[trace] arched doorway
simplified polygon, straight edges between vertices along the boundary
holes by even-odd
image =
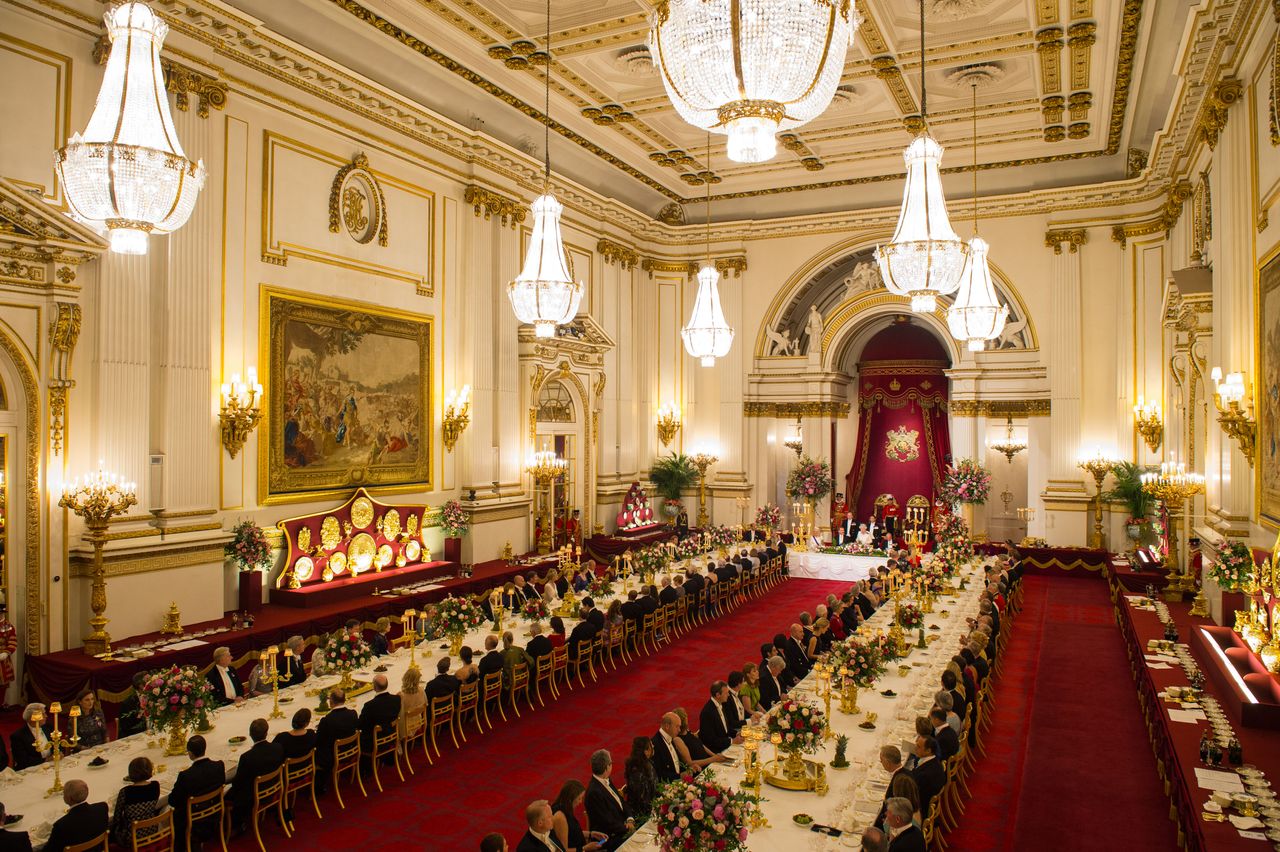
[[[581,527],[581,509],[584,497],[583,478],[583,430],[585,420],[582,407],[570,387],[570,383],[556,377],[546,381],[539,389],[536,408],[534,445],[537,450],[551,450],[566,463],[566,473],[560,480],[552,482],[544,492],[536,495],[540,505],[535,524],[534,539],[541,546],[545,540],[553,551],[568,543],[572,531]],[[549,539],[543,536],[541,526],[550,517]]]

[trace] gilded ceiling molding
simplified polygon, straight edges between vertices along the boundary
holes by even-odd
[[[1038,25],[1043,26],[1059,22],[1059,0],[1035,0],[1036,12],[1036,21]]]
[[[900,111],[905,115],[917,115],[919,110],[907,86],[901,71],[894,56],[880,56],[872,59],[872,67],[876,77],[883,81],[894,99]]]
[[[685,261],[675,261],[649,257],[642,260],[640,264],[642,270],[648,273],[650,278],[660,272],[683,274],[693,277],[697,274],[700,268],[700,262],[695,260]],[[714,265],[721,275],[726,278],[730,277],[739,278],[748,268],[747,257],[741,256],[718,257],[714,259]]]
[[[1055,254],[1061,254],[1063,242],[1069,246],[1069,253],[1077,253],[1079,247],[1087,243],[1088,231],[1082,227],[1075,229],[1068,229],[1048,230],[1045,235],[1045,246],[1053,248]]]
[[[211,107],[218,110],[225,109],[228,92],[228,85],[214,76],[162,56],[161,63],[166,91],[174,95],[176,109],[185,112],[190,109],[190,96],[195,95],[197,103],[197,115],[201,118],[207,118]],[[105,65],[110,57],[111,45],[109,37],[104,34],[94,44],[92,55],[96,64]]]
[[[821,171],[826,167],[817,156],[804,142],[797,134],[791,133],[779,134],[778,139],[783,148],[795,154],[805,168],[810,171]]]
[[[1227,123],[1229,108],[1242,97],[1244,90],[1242,83],[1237,78],[1226,78],[1217,83],[1203,105],[1198,121],[1197,132],[1211,150],[1215,149],[1221,131]]]
[[[1130,148],[1127,153],[1126,177],[1131,179],[1139,177],[1146,168],[1148,163],[1149,153],[1147,150],[1136,148]]]
[[[70,377],[70,367],[74,350],[81,330],[82,312],[79,303],[57,302],[54,306],[54,314],[49,327],[49,339],[51,356],[49,387],[49,402],[50,412],[49,433],[52,452],[56,455],[62,453],[64,438],[66,405],[69,391],[76,384]]]
[[[597,107],[587,107],[580,110],[583,116],[593,121],[596,125],[605,126],[635,122],[636,116],[631,112],[626,110],[624,106],[614,103],[608,103]]]
[[[1164,204],[1155,218],[1136,223],[1113,225],[1111,239],[1125,248],[1128,239],[1170,231],[1179,220],[1185,202],[1193,194],[1193,188],[1189,181],[1181,180],[1169,188]]]
[[[526,39],[514,40],[510,45],[495,45],[489,48],[487,52],[490,57],[503,62],[507,68],[515,70],[530,70],[536,67],[544,67],[548,65],[549,55],[544,51],[538,50],[535,43]]]
[[[1051,415],[1051,399],[987,400],[959,400],[953,399],[948,402],[951,415],[957,417],[985,417],[989,418],[1047,416]]]
[[[473,184],[466,187],[464,191],[464,202],[472,205],[474,215],[478,217],[482,215],[486,221],[494,216],[498,216],[502,224],[514,228],[526,219],[527,211],[526,206],[513,199],[483,187]]]
[[[1280,145],[1280,89],[1280,35],[1273,37],[1272,60],[1272,70],[1269,95],[1270,142],[1274,146]],[[1273,0],[1273,16],[1277,24],[1280,25],[1280,0]],[[1260,233],[1266,226],[1258,228]]]
[[[624,270],[629,270],[640,263],[640,255],[636,250],[630,247],[606,238],[602,238],[597,242],[596,250],[601,256],[605,264],[619,263]]]
[[[1096,24],[1092,22],[1079,22],[1071,25],[1067,31],[1067,40],[1070,56],[1070,81],[1072,90],[1077,91],[1087,88],[1090,83],[1090,64],[1092,46],[1096,43]]]
[[[1061,91],[1062,87],[1060,56],[1064,45],[1062,28],[1055,26],[1037,31],[1036,38],[1042,91],[1046,93],[1056,93]]]
[[[768,402],[754,401],[743,402],[743,413],[745,417],[771,417],[788,419],[802,417],[847,417],[851,407],[849,402],[829,401]]]

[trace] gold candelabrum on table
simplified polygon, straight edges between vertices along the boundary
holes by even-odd
[[[1078,467],[1090,474],[1093,478],[1095,483],[1095,493],[1094,530],[1090,546],[1097,548],[1104,548],[1105,539],[1103,533],[1102,509],[1103,491],[1102,487],[1107,476],[1117,464],[1116,460],[1106,457],[1101,450],[1096,450],[1093,457],[1078,462]]]
[[[471,389],[469,385],[464,385],[460,392],[456,393],[450,391],[445,401],[442,419],[442,426],[443,442],[447,452],[453,451],[461,435],[470,424],[470,397]]]
[[[259,422],[261,415],[260,406],[264,388],[257,380],[256,368],[249,367],[247,371],[247,379],[242,382],[239,374],[233,374],[230,382],[221,384],[221,406],[219,414],[222,444],[232,459],[236,457]]]
[[[663,446],[669,446],[675,438],[682,426],[681,413],[680,408],[673,402],[669,402],[659,409],[656,422],[658,435]]]
[[[1134,407],[1135,427],[1151,452],[1156,452],[1161,446],[1164,428],[1158,403],[1154,400],[1150,401],[1145,401],[1143,396],[1139,396],[1137,402]]]
[[[413,609],[408,609],[401,615],[402,630],[410,650],[410,662],[408,668],[417,671],[421,671],[416,662],[416,648],[420,635],[417,629],[417,612]]]
[[[921,556],[922,550],[928,539],[928,535],[925,529],[921,526],[914,526],[904,532],[904,540],[910,550],[911,558],[918,561]],[[915,509],[919,507],[910,507],[908,511]],[[918,510],[923,512],[922,507]]]
[[[840,678],[841,685],[839,697],[839,709],[843,714],[855,715],[861,712],[857,704],[858,688],[847,667],[842,666],[837,672]]]
[[[832,678],[835,670],[831,664],[824,661],[815,663],[814,668],[816,683],[816,694],[823,699],[826,718],[830,721],[831,711]],[[823,740],[831,740],[834,736],[830,724],[824,727]]]
[[[106,616],[107,600],[103,551],[108,526],[112,517],[121,514],[137,503],[135,483],[123,481],[118,477],[100,469],[81,483],[78,479],[63,487],[58,506],[70,510],[84,519],[88,532],[87,537],[93,549],[93,565],[91,599],[90,603],[93,614],[89,620],[91,632],[82,645],[86,654],[105,654],[111,651],[111,637],[105,628],[108,622]]]
[[[1232,372],[1223,377],[1221,369],[1216,367],[1210,372],[1215,385],[1214,402],[1219,414],[1218,421],[1223,430],[1239,444],[1240,450],[1251,467],[1254,463],[1256,444],[1257,422],[1253,414],[1252,389],[1243,372]]]
[[[59,729],[58,718],[62,711],[61,703],[54,701],[49,706],[49,712],[53,721],[53,728],[48,735],[51,748],[51,757],[54,768],[54,783],[46,792],[47,797],[57,794],[64,790],[60,774],[60,766],[63,750],[74,751],[78,746],[80,739],[78,732],[78,720],[81,715],[81,707],[76,703],[67,711],[71,722],[71,734],[68,738]],[[30,719],[38,726],[44,723],[46,714],[41,710],[35,710]]]
[[[538,552],[544,554],[551,552],[554,540],[551,485],[564,476],[567,470],[567,461],[557,456],[554,450],[545,448],[531,454],[526,463],[526,470],[534,479],[536,484],[543,492],[541,532],[538,537],[537,546]]]
[[[1169,551],[1166,558],[1166,566],[1176,568],[1179,563],[1181,543],[1179,529],[1186,515],[1185,504],[1190,498],[1205,491],[1205,481],[1202,475],[1186,472],[1184,463],[1164,462],[1159,473],[1153,472],[1143,474],[1141,478],[1143,488],[1148,494],[1164,503],[1170,510],[1170,536]],[[1188,560],[1183,563],[1186,567],[1181,575],[1170,575],[1166,590],[1167,594],[1180,601],[1183,593],[1195,587],[1195,580],[1190,574]]]
[[[903,540],[909,542],[911,533],[920,533],[919,548],[928,540],[928,508],[924,506],[907,506],[905,510]]]
[[[281,719],[284,715],[279,706],[279,684],[284,679],[277,664],[277,657],[279,653],[279,647],[272,645],[260,654],[259,663],[261,668],[260,681],[271,684],[273,703],[273,707],[269,715],[270,719]],[[292,648],[285,648],[283,654],[285,658],[291,660],[293,656]]]
[[[503,595],[501,589],[495,588],[490,592],[490,605],[493,616],[493,634],[500,635],[503,630],[503,619],[505,611],[503,604]]]
[[[894,643],[899,658],[905,657],[909,651],[905,638],[905,634],[900,622],[901,603],[904,595],[904,579],[897,570],[891,572],[889,578],[890,592],[894,605],[893,619],[888,633],[889,637]]]
[[[693,466],[698,472],[698,487],[699,505],[697,519],[698,527],[706,527],[709,523],[709,518],[706,507],[706,488],[707,472],[709,468],[719,461],[718,457],[713,454],[705,452],[698,452],[693,455],[690,460]]]

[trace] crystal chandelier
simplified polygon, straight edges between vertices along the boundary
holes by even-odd
[[[928,133],[925,70],[924,4],[920,3],[921,77],[921,118],[925,128],[905,149],[906,179],[903,202],[896,230],[890,243],[877,247],[876,254],[884,284],[894,294],[910,298],[913,312],[928,312],[935,310],[937,296],[956,292],[969,249],[954,231],[949,222],[939,170],[943,149]]]
[[[1008,316],[1008,306],[1000,304],[996,294],[987,260],[988,245],[978,234],[977,153],[976,84],[973,89],[973,196],[974,204],[973,221],[974,235],[968,243],[968,258],[961,274],[959,291],[947,314],[949,329],[955,340],[966,341],[969,351],[982,351],[987,341],[998,337],[1003,330]]]
[[[693,310],[688,323],[681,332],[686,350],[692,357],[699,358],[702,366],[707,367],[714,366],[716,358],[727,355],[732,345],[734,330],[728,325],[723,313],[718,292],[719,274],[710,256],[710,181],[707,181],[706,220],[707,259],[697,275],[699,285]],[[707,171],[711,171],[710,136],[708,131],[708,154]]]
[[[534,220],[529,247],[520,274],[508,284],[508,296],[518,320],[534,326],[536,337],[554,337],[558,325],[570,322],[577,313],[583,290],[582,284],[574,280],[564,250],[560,227],[560,215],[564,207],[549,190],[551,168],[549,150],[550,130],[549,99],[551,64],[550,0],[546,5],[547,36],[544,117],[544,191],[531,205]]]
[[[129,2],[110,8],[103,17],[113,46],[92,116],[83,134],[76,134],[55,154],[55,167],[71,211],[85,221],[105,224],[113,251],[128,254],[146,254],[149,233],[168,233],[182,226],[189,217],[207,175],[202,161],[194,163],[185,156],[173,124],[162,76],[160,49],[169,28],[144,2]]]
[[[649,42],[654,61],[671,101],[682,118],[700,128],[728,135],[728,157],[735,162],[754,163],[770,160],[776,152],[775,133],[805,124],[827,108],[839,83],[848,49],[861,19],[850,0],[659,0],[652,18]]]
[[[1027,448],[1027,442],[1015,439],[1011,415],[1007,416],[1005,437],[1001,440],[989,442],[987,447],[1006,456],[1008,463],[1012,464],[1014,457]]]

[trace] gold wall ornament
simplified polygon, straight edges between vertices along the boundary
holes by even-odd
[[[353,503],[351,507],[350,514],[351,522],[354,528],[363,530],[369,527],[373,520],[374,511],[372,502],[368,497],[360,496]]]
[[[677,202],[670,202],[661,209],[657,215],[657,220],[662,223],[669,226],[677,226],[685,224],[685,214],[683,206]]]
[[[636,250],[630,247],[606,238],[601,238],[597,243],[596,249],[606,265],[617,263],[625,270],[630,270],[640,263],[640,255]]]
[[[1180,218],[1186,200],[1191,197],[1193,190],[1192,184],[1186,180],[1179,180],[1166,190],[1166,200],[1154,218],[1135,223],[1113,225],[1111,239],[1125,248],[1128,239],[1169,231],[1175,226]]]
[[[1225,432],[1238,443],[1241,452],[1252,468],[1256,449],[1257,422],[1254,416],[1253,391],[1243,372],[1233,372],[1224,376],[1220,368],[1214,367],[1211,373],[1215,388],[1214,403],[1219,414],[1218,422]]]
[[[1081,228],[1076,229],[1059,229],[1047,231],[1045,235],[1045,246],[1053,248],[1055,254],[1061,254],[1063,243],[1067,244],[1070,253],[1077,253],[1079,247],[1087,243],[1088,237],[1088,230]]]
[[[1280,145],[1280,89],[1280,37],[1273,37],[1272,64],[1269,97],[1269,132],[1271,144],[1275,146]],[[1277,24],[1280,24],[1280,0],[1273,0],[1273,14]]]
[[[378,180],[369,169],[367,155],[360,153],[338,170],[331,184],[329,199],[329,231],[339,233],[344,229],[359,244],[368,244],[376,237],[380,246],[388,246],[388,232],[385,197]]]
[[[682,427],[681,413],[679,407],[669,402],[660,408],[657,417],[657,427],[658,435],[663,446],[669,446]]]
[[[919,456],[919,430],[908,430],[904,424],[897,429],[886,432],[885,454],[888,458],[901,463],[905,463],[916,460]]]
[[[478,185],[468,185],[464,191],[464,202],[471,205],[475,216],[483,216],[486,221],[497,215],[502,225],[514,228],[526,219],[528,207],[513,199]]]
[[[1140,176],[1147,166],[1149,158],[1149,154],[1147,150],[1138,148],[1129,148],[1127,153],[1126,172],[1126,178],[1135,178]]]
[[[743,414],[747,417],[774,417],[778,418],[817,417],[839,418],[848,416],[850,409],[850,403],[837,401],[817,402],[811,401],[793,402],[789,401],[783,402],[748,401],[743,403]]]
[[[948,410],[953,417],[986,417],[990,419],[1002,417],[1016,417],[1049,416],[1051,412],[1051,399],[1030,399],[1006,400],[959,400],[953,399],[948,401]]]
[[[470,395],[471,389],[469,385],[464,385],[461,391],[456,394],[452,391],[447,395],[443,412],[442,422],[443,442],[447,452],[453,451],[461,435],[470,424]]]
[[[61,454],[63,447],[66,409],[68,393],[68,386],[61,384],[51,384],[49,388],[49,433],[51,450],[55,454]]]
[[[1197,123],[1197,132],[1211,150],[1215,149],[1221,131],[1227,123],[1229,107],[1240,99],[1244,92],[1243,84],[1237,78],[1226,78],[1217,83],[1203,105]]]
[[[260,421],[263,386],[257,382],[256,368],[249,367],[246,381],[241,381],[239,373],[233,374],[230,381],[221,385],[221,406],[219,414],[222,444],[233,460]]]
[[[1158,403],[1154,400],[1146,401],[1140,395],[1134,407],[1135,427],[1152,453],[1156,452],[1162,444],[1164,425],[1162,420]]]
[[[49,425],[50,443],[53,454],[61,453],[64,441],[66,408],[70,389],[76,385],[70,377],[70,368],[73,353],[81,331],[82,315],[81,307],[78,303],[58,302],[54,306],[54,314],[49,327],[49,339],[52,358],[48,383],[50,419]]]
[[[89,620],[91,632],[83,644],[84,653],[92,655],[105,654],[111,651],[111,638],[106,629],[107,596],[102,552],[106,539],[105,535],[111,518],[124,512],[137,503],[135,485],[100,469],[95,473],[89,475],[82,484],[77,480],[63,486],[58,505],[83,518],[88,529],[87,537],[94,551],[91,597],[90,603],[93,614]]]

